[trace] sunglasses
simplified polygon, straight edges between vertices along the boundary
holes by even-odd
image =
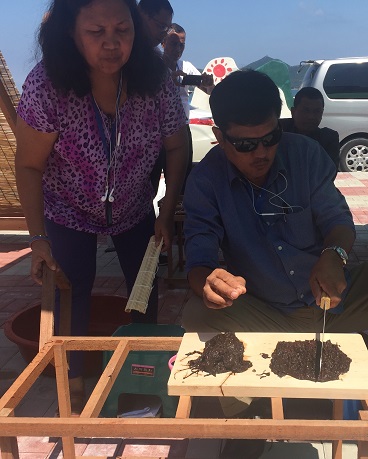
[[[237,151],[243,153],[251,152],[257,149],[258,145],[261,143],[266,147],[270,147],[276,145],[280,141],[282,134],[282,128],[279,122],[275,129],[270,132],[263,137],[255,138],[235,138],[228,135],[224,132],[222,132],[223,136],[228,142],[232,144]]]

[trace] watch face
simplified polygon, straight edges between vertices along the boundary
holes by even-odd
[[[342,260],[343,260],[343,261],[345,265],[348,259],[347,252],[346,254],[345,250],[340,247],[336,247],[336,249],[335,249],[337,253],[338,253]]]

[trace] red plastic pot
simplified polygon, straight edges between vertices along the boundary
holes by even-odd
[[[27,364],[31,362],[38,352],[39,340],[40,314],[41,304],[37,303],[13,315],[4,325],[4,332],[7,338],[18,346],[20,353]],[[114,295],[92,295],[91,300],[91,311],[88,336],[111,336],[119,326],[131,323],[130,315],[124,311],[127,302],[126,298]],[[86,351],[84,375],[89,376],[100,374],[102,369],[102,351]],[[48,365],[43,374],[50,376],[54,376],[54,366]]]

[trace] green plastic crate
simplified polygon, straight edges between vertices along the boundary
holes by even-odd
[[[151,394],[160,396],[163,406],[163,417],[175,417],[175,414],[178,402],[178,397],[168,396],[167,391],[167,383],[170,375],[170,371],[168,365],[168,361],[177,351],[131,351],[128,356],[119,374],[101,411],[101,415],[105,417],[117,417],[118,398],[121,393],[142,394]],[[180,325],[152,324],[130,324],[121,326],[114,332],[113,337],[182,337],[185,331]],[[103,351],[103,368],[105,368],[113,353],[110,351]]]

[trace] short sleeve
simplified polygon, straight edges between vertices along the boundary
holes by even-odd
[[[34,67],[27,77],[23,86],[23,92],[18,106],[17,113],[29,126],[38,131],[46,133],[59,132],[59,125],[57,113],[58,98],[56,92],[47,76],[44,66],[41,62]]]

